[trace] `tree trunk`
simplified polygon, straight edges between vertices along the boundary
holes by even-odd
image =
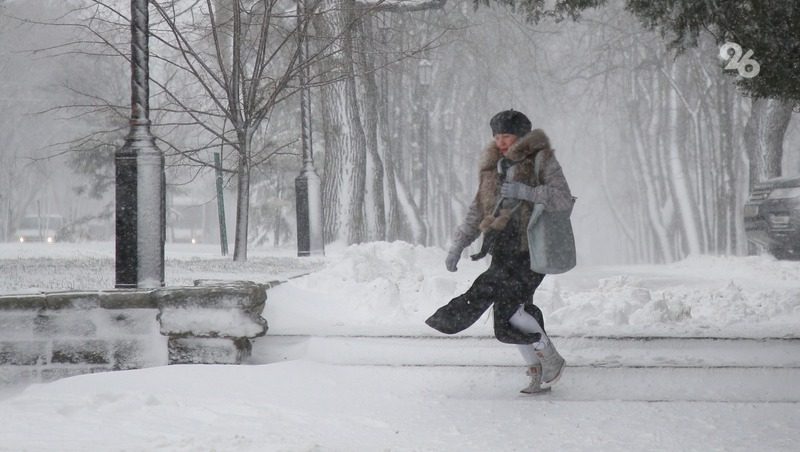
[[[376,79],[375,66],[373,59],[377,52],[373,45],[375,40],[371,32],[372,28],[369,22],[369,15],[360,24],[358,31],[358,38],[359,47],[356,53],[359,57],[358,62],[361,69],[361,84],[364,96],[358,96],[364,100],[360,103],[364,113],[364,127],[367,153],[365,187],[366,191],[365,204],[367,240],[386,240],[386,218],[384,194],[384,167],[378,148],[379,91]]]
[[[418,86],[419,96],[415,105],[418,110],[417,120],[420,125],[417,136],[417,140],[415,164],[413,180],[414,186],[418,188],[418,198],[419,211],[422,217],[423,231],[424,231],[422,244],[426,246],[430,244],[431,227],[433,220],[428,209],[430,194],[429,188],[430,162],[430,144],[429,134],[430,122],[429,109],[430,101],[429,87],[425,86]]]
[[[337,58],[328,58],[323,76],[326,83],[322,88],[321,108],[326,149],[325,158],[325,175],[323,181],[323,202],[325,206],[323,223],[325,242],[344,240],[348,245],[364,241],[364,209],[366,169],[366,141],[360,117],[354,73],[352,31],[346,28],[352,23],[354,2],[350,0],[334,0],[328,13],[316,15],[313,21],[318,34],[325,36],[340,36],[339,41],[331,50],[337,53]],[[342,78],[338,83],[333,81]]]
[[[276,248],[280,246],[280,239],[282,232],[282,212],[283,178],[283,173],[279,171],[276,175],[277,183],[276,205],[274,211],[274,216],[275,220],[274,224],[273,247]]]
[[[386,222],[385,237],[386,241],[395,241],[401,237],[402,220],[398,202],[394,149],[392,142],[390,122],[389,101],[390,71],[385,67],[382,73],[381,107],[379,111],[379,119],[378,126],[381,145],[383,152],[384,178],[385,214]],[[389,58],[384,57],[384,66]]]
[[[235,230],[234,255],[233,260],[237,262],[243,262],[247,260],[248,227],[249,215],[250,175],[249,143],[247,134],[243,132],[239,132],[239,157],[237,179],[238,183],[237,192],[236,221]]]
[[[685,239],[687,250],[690,254],[699,254],[703,251],[702,232],[697,207],[697,201],[693,195],[690,178],[686,166],[688,157],[687,152],[681,152],[687,145],[685,131],[687,127],[686,116],[678,105],[678,94],[674,88],[670,88],[668,96],[669,115],[667,125],[669,132],[668,150],[669,154],[669,179],[679,212],[683,235]],[[680,80],[677,73],[680,69],[679,65],[673,64],[672,71],[673,80]]]
[[[736,105],[732,86],[725,80],[718,80],[717,98],[718,102],[717,110],[719,117],[719,152],[722,166],[721,170],[722,178],[720,185],[717,216],[721,217],[718,234],[725,239],[717,242],[718,250],[728,254],[738,254],[738,245],[739,239],[736,226],[741,213],[737,204],[737,194],[740,190],[737,184],[736,169],[736,163],[738,159],[738,148],[734,144],[734,138],[737,128],[735,111]]]
[[[646,152],[647,146],[637,124],[631,124],[631,129],[634,139],[633,143],[636,166],[644,186],[645,204],[651,232],[656,240],[654,241],[656,261],[663,262],[670,262],[675,259],[670,246],[670,225],[673,211],[671,198],[664,198],[658,195],[657,179],[652,168],[657,162],[651,162]]]
[[[642,204],[646,210],[647,225],[645,229],[654,240],[646,236],[639,239],[653,244],[649,254],[655,262],[670,262],[675,259],[671,243],[674,234],[672,228],[675,212],[673,199],[669,190],[664,172],[666,167],[662,140],[657,139],[662,136],[663,118],[666,114],[666,104],[663,100],[664,89],[655,75],[631,73],[626,79],[628,92],[628,96],[626,100],[627,116],[623,116],[623,121],[629,125],[630,141],[633,148],[633,164],[637,175],[635,179],[641,182],[639,188],[643,196]]]
[[[752,100],[751,113],[745,128],[745,140],[750,165],[749,172],[749,188],[751,192],[754,184],[769,178],[780,177],[782,173],[781,163],[783,155],[783,141],[792,113],[793,103],[774,99],[757,98]]]

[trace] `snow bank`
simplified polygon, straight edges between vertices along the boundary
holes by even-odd
[[[541,306],[551,313],[550,323],[566,334],[614,334],[653,335],[668,334],[695,336],[771,336],[780,337],[800,335],[800,282],[800,262],[778,261],[770,257],[735,257],[693,256],[670,265],[658,265],[579,269],[574,275],[564,276],[564,286],[568,288],[571,279],[578,276],[595,275],[598,286],[587,290],[566,290],[559,296],[553,296]],[[613,272],[615,276],[604,276]]]
[[[535,301],[544,311],[549,332],[559,335],[594,335],[767,336],[800,336],[800,262],[778,261],[770,257],[733,257],[693,256],[674,264],[603,267],[579,267],[567,274],[547,276],[535,295]],[[412,245],[402,242],[374,242],[343,248],[338,256],[328,256],[326,268],[271,291],[268,317],[276,332],[295,333],[311,328],[320,334],[377,334],[389,327],[392,334],[439,334],[423,325],[424,319],[439,307],[466,290],[477,275],[486,269],[488,261],[472,262],[466,257],[461,260],[458,273],[448,273],[444,267],[445,252],[439,249]],[[491,334],[491,324],[485,316],[464,334]]]
[[[449,276],[443,266],[445,253],[437,248],[428,248],[401,242],[373,242],[345,248],[341,255],[330,258],[327,267],[308,276],[291,281],[292,286],[311,292],[326,294],[334,297],[350,299],[357,309],[384,316],[389,313],[407,313],[416,309],[427,300],[434,300],[438,302],[467,287],[466,279]]]

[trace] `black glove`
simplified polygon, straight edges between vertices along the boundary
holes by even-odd
[[[488,254],[492,252],[494,244],[496,240],[499,232],[494,230],[490,230],[484,233],[483,240],[481,248],[479,252],[475,254],[470,256],[471,260],[476,261],[483,258]]]

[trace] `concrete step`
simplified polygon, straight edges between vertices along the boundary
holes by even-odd
[[[486,367],[519,367],[524,365],[516,347],[501,343],[492,337],[380,336],[268,336],[255,340],[251,363],[265,363],[302,358],[334,364],[397,366],[463,366]],[[608,337],[574,338],[552,338],[570,367],[681,368],[733,368],[752,369],[765,368],[800,369],[800,340],[719,338],[618,338]]]

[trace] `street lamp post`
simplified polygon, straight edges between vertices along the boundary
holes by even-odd
[[[308,49],[308,44],[305,38],[305,27],[306,13],[304,0],[297,0],[298,31],[298,60],[301,106],[301,141],[303,164],[300,174],[295,180],[297,227],[297,236],[298,256],[324,255],[323,222],[323,211],[321,191],[321,180],[315,169],[313,159],[313,141],[310,117],[311,107],[310,93],[307,85],[308,71],[306,58]]]
[[[116,201],[116,236],[115,255],[116,263],[115,286],[119,288],[151,288],[164,286],[165,193],[164,156],[155,144],[155,140],[150,130],[149,109],[149,52],[148,43],[149,25],[148,0],[131,0],[131,113],[129,134],[123,147],[115,153]]]
[[[422,173],[420,204],[420,210],[424,218],[425,230],[424,245],[429,245],[430,239],[429,240],[430,233],[428,208],[429,186],[428,182],[429,162],[429,130],[430,116],[429,111],[430,107],[429,96],[429,88],[432,82],[432,63],[426,59],[422,59],[418,65],[418,73],[419,83],[422,88],[423,116],[422,139]]]

